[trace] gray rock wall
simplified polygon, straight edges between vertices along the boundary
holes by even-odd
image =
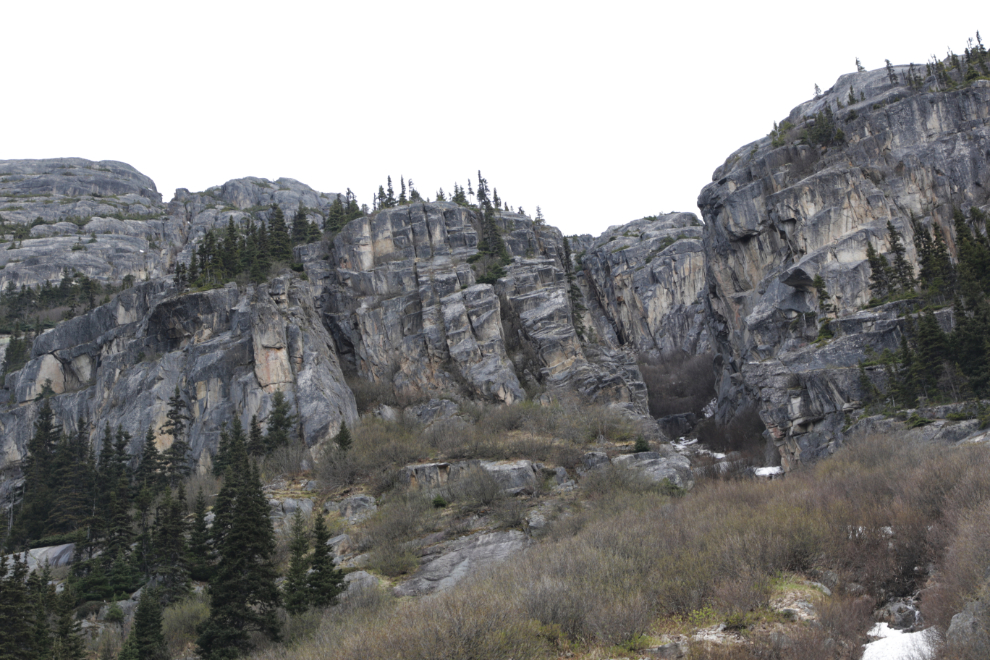
[[[342,420],[353,424],[357,417],[353,395],[344,383],[333,341],[323,325],[308,284],[285,276],[260,286],[239,287],[234,284],[204,292],[178,295],[167,279],[142,284],[117,296],[113,301],[41,335],[34,343],[31,359],[23,369],[8,376],[5,386],[12,398],[0,411],[2,454],[7,465],[17,464],[23,457],[41,403],[35,399],[49,379],[54,393],[51,404],[66,431],[75,432],[77,420],[82,419],[97,449],[104,425],[119,426],[132,435],[131,453],[138,453],[148,428],[153,428],[159,450],[169,447],[173,438],[160,432],[174,387],[178,386],[190,408],[192,458],[202,469],[208,467],[217,445],[220,427],[237,416],[246,428],[255,414],[263,424],[269,413],[274,392],[282,390],[302,420],[303,436],[310,447],[324,443],[338,431]]]
[[[911,219],[942,233],[953,252],[952,207],[987,206],[990,182],[990,84],[980,81],[968,88],[948,93],[918,92],[890,84],[884,70],[843,75],[821,98],[795,107],[788,119],[795,125],[785,145],[774,147],[769,136],[739,149],[713,174],[713,182],[703,189],[698,200],[705,220],[704,242],[709,334],[719,350],[722,372],[719,395],[721,417],[726,418],[747,401],[756,400],[786,467],[827,454],[841,439],[846,413],[858,407],[861,395],[855,371],[867,348],[896,347],[901,331],[896,309],[861,311],[870,298],[866,245],[871,244],[881,253],[889,252],[886,224],[889,219],[903,235],[909,259],[917,267]],[[800,140],[800,132],[828,105],[845,135],[845,145],[825,149]],[[817,322],[811,318],[820,306],[811,281],[821,274],[839,320],[831,325],[839,338],[816,346]],[[866,99],[845,107],[851,85],[857,99],[862,91]]]

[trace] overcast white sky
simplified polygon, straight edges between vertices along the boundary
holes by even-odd
[[[932,53],[960,52],[979,26],[964,17],[985,15],[985,3],[953,2],[951,11],[891,2],[539,2],[371,2],[188,2],[4,2],[0,51],[4,95],[0,105],[0,159],[71,156],[125,161],[154,179],[166,202],[178,186],[197,191],[241,176],[292,177],[328,193],[352,189],[364,204],[387,176],[412,178],[423,195],[475,180],[478,169],[509,204],[533,213],[539,204],[548,220],[566,233],[599,233],[609,226],[663,211],[697,211],[696,198],[716,167],[735,149],[766,134],[791,108],[812,96],[815,83],[826,89],[860,57],[866,68],[882,68],[884,61],[924,63]]]

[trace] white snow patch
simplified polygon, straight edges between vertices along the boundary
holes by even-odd
[[[761,477],[769,477],[777,475],[783,474],[783,468],[779,466],[773,467],[761,467],[754,470],[756,476]]]
[[[864,645],[864,653],[861,660],[928,660],[933,658],[936,646],[937,633],[931,628],[913,633],[908,633],[889,627],[887,623],[877,623],[867,634],[877,640]]]

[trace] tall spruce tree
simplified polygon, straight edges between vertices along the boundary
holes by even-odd
[[[899,292],[909,292],[914,288],[915,282],[912,265],[906,260],[906,250],[900,233],[894,226],[891,220],[888,219],[887,224],[891,252],[893,253],[894,257],[892,268],[893,279]]]
[[[54,451],[52,476],[53,480],[54,508],[49,514],[46,529],[46,534],[67,534],[85,526],[89,515],[89,501],[95,475],[91,472],[92,468],[89,458],[89,445],[85,422],[80,418],[77,422],[77,429],[75,433],[62,437]]]
[[[163,465],[162,457],[157,448],[153,429],[148,427],[138,465],[135,471],[135,483],[138,488],[148,488],[151,493],[157,493],[161,491],[165,483],[165,476],[162,471]]]
[[[25,482],[21,504],[16,512],[13,524],[7,536],[6,544],[9,550],[15,550],[29,546],[31,542],[42,538],[49,524],[55,502],[54,475],[54,455],[61,438],[61,430],[56,426],[55,417],[50,405],[50,401],[45,399],[39,411],[35,424],[34,434],[28,443],[24,468]]]
[[[306,243],[309,236],[309,225],[305,211],[301,203],[293,218],[291,234],[292,244],[296,245]]]
[[[268,231],[269,253],[273,261],[278,261],[288,264],[291,260],[292,254],[290,233],[286,223],[284,215],[281,209],[277,204],[273,204],[268,225]]]
[[[194,517],[191,527],[189,537],[187,561],[190,577],[197,581],[208,581],[213,572],[212,563],[212,548],[210,544],[209,531],[206,520],[207,510],[207,502],[202,490],[198,490],[194,505]]]
[[[87,657],[81,631],[81,622],[74,616],[73,607],[75,603],[75,595],[68,589],[58,596],[55,611],[55,623],[52,637],[51,656],[52,660],[85,660]]]
[[[266,448],[265,439],[256,415],[253,415],[250,423],[247,449],[250,455],[255,456],[263,456],[266,452]]]
[[[352,446],[352,438],[345,420],[342,420],[340,429],[333,439],[333,441],[341,451],[346,451]]]
[[[344,590],[344,577],[342,571],[335,566],[328,543],[331,535],[326,525],[322,512],[317,512],[313,530],[314,548],[310,564],[312,568],[307,577],[307,585],[309,593],[309,601],[313,607],[325,608],[334,604],[339,596]]]
[[[35,624],[33,615],[35,611],[29,592],[27,582],[28,570],[25,555],[16,555],[0,564],[0,637],[0,658],[7,660],[33,660],[38,657],[34,634]]]
[[[132,629],[118,660],[169,660],[163,632],[160,596],[155,589],[146,589],[142,594],[138,604]]]
[[[310,545],[310,535],[300,509],[297,509],[292,520],[290,548],[290,564],[283,587],[283,600],[286,611],[290,614],[297,615],[309,609],[309,594],[307,588],[307,571],[309,567],[308,556]]]
[[[210,582],[210,616],[199,628],[198,646],[200,655],[209,660],[233,658],[246,653],[252,648],[251,634],[256,632],[276,641],[281,637],[275,611],[280,603],[280,594],[275,582],[277,575],[274,562],[275,539],[266,498],[256,469],[251,465],[243,444],[234,443],[231,448],[232,460],[216,502],[212,541],[217,555],[216,570]]]
[[[268,416],[265,443],[267,452],[271,452],[278,448],[288,446],[292,427],[295,423],[295,418],[291,411],[291,407],[283,392],[279,390],[274,393],[272,401],[272,409]]]
[[[172,437],[172,443],[164,453],[165,474],[170,485],[174,487],[191,472],[188,455],[190,451],[186,433],[189,418],[188,407],[180,392],[178,384],[176,385],[172,396],[169,400],[166,421],[160,428],[160,432],[168,434]]]
[[[177,498],[173,498],[171,489],[166,488],[163,498],[158,508],[153,535],[153,571],[158,587],[160,601],[166,605],[179,599],[188,593],[189,581],[188,552],[185,539],[185,505]]]

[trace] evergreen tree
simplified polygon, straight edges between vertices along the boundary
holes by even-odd
[[[978,229],[973,233],[960,209],[954,209],[953,213],[956,235],[956,243],[958,266],[957,270],[959,289],[969,307],[974,308],[978,301],[990,293],[990,249],[985,238]],[[974,207],[970,212],[974,220],[984,220],[983,215]]]
[[[929,399],[935,398],[938,393],[938,387],[939,379],[943,369],[943,362],[946,356],[946,338],[935,317],[930,310],[920,314],[915,340],[917,347],[915,355],[915,369],[919,390]]]
[[[150,426],[147,430],[142,449],[142,453],[135,474],[135,482],[138,488],[148,488],[151,493],[158,493],[164,485],[164,475],[162,471],[163,463],[161,455],[157,448],[153,429]]]
[[[917,404],[918,385],[917,380],[917,370],[913,354],[908,345],[906,335],[901,334],[900,347],[898,358],[899,363],[895,381],[894,392],[897,401],[903,408],[914,408]]]
[[[408,182],[410,194],[410,202],[420,202],[424,201],[421,196],[419,192],[415,189],[414,184],[412,178]]]
[[[400,176],[400,194],[398,200],[398,204],[407,204],[408,202],[406,191],[406,186],[404,176]]]
[[[265,439],[256,415],[253,415],[250,423],[249,436],[247,447],[248,453],[253,456],[263,456],[266,452],[266,446]]]
[[[190,418],[187,413],[188,406],[181,395],[177,384],[172,395],[169,400],[168,411],[166,415],[166,422],[160,427],[159,431],[172,436],[172,445],[164,452],[165,474],[170,485],[174,487],[186,476],[191,472],[188,455],[190,450],[186,437],[187,424]]]
[[[336,197],[329,208],[326,224],[328,230],[335,233],[339,232],[344,226],[346,222],[344,205],[339,197]]]
[[[268,505],[256,470],[251,466],[243,446],[232,446],[231,451],[234,458],[218,497],[213,532],[217,558],[216,571],[210,582],[210,616],[199,628],[198,646],[200,655],[209,660],[233,658],[248,652],[252,647],[250,635],[256,631],[277,642],[280,636],[276,613],[280,600],[274,563],[275,541]]]
[[[278,448],[289,445],[290,431],[296,420],[291,413],[291,408],[282,391],[276,391],[273,396],[272,402],[272,408],[267,421],[267,431],[265,441],[266,449],[268,453]]]
[[[894,255],[894,260],[892,266],[892,270],[893,280],[896,284],[897,290],[907,292],[913,290],[915,283],[912,267],[906,258],[906,251],[900,234],[888,218],[887,225],[891,251]]]
[[[955,327],[950,338],[949,345],[953,359],[966,377],[969,389],[980,398],[990,396],[990,338],[986,330],[990,325],[990,305],[985,299],[964,301],[957,299],[954,305]]]
[[[384,201],[384,208],[393,208],[396,204],[396,200],[393,189],[392,181],[390,176],[388,176],[387,181],[387,195]]]
[[[26,552],[24,556],[16,555],[0,564],[0,641],[0,657],[4,660],[32,660],[39,657],[36,652],[33,615],[35,610],[31,601],[27,583],[27,573]]]
[[[290,235],[283,212],[278,205],[273,204],[271,210],[270,218],[268,224],[268,234],[269,252],[270,256],[273,261],[280,261],[287,264],[291,261],[292,255]]]
[[[309,593],[309,599],[312,606],[322,608],[328,607],[334,604],[337,598],[344,590],[344,577],[340,569],[335,567],[328,542],[331,534],[326,526],[322,512],[317,512],[313,530],[314,550],[311,560],[311,571],[308,575],[307,582]]]
[[[235,443],[242,447],[244,443],[243,430],[239,417],[234,416],[232,426],[228,429],[226,422],[222,425],[217,453],[214,458],[213,467],[213,472],[215,476],[219,477],[224,475],[231,462],[231,448]],[[263,452],[256,455],[263,455]]]
[[[33,629],[32,634],[34,647],[38,658],[52,658],[53,636],[51,623],[58,611],[60,603],[54,586],[51,582],[51,572],[47,563],[41,571],[34,570],[27,578],[28,596],[32,604]]]
[[[345,195],[346,200],[345,217],[345,221],[348,222],[364,215],[366,215],[365,211],[358,205],[355,194],[348,188]]]
[[[50,401],[46,399],[42,405],[35,423],[35,431],[27,446],[27,455],[24,466],[25,483],[21,503],[7,537],[7,549],[17,549],[30,545],[30,542],[42,538],[48,526],[55,499],[55,493],[53,488],[54,454],[61,437],[61,430],[56,427],[54,413],[51,408]]]
[[[832,303],[826,287],[826,283],[820,274],[816,274],[813,283],[818,300],[819,313],[822,319],[826,319],[835,313],[835,307]]]
[[[184,292],[188,287],[188,275],[186,267],[184,263],[181,262],[176,265],[175,274],[175,283],[180,292]]]
[[[891,291],[890,274],[890,267],[886,257],[878,253],[873,247],[872,243],[867,242],[867,259],[871,270],[870,277],[870,288],[871,292],[876,299],[881,301],[887,298]]]
[[[898,84],[898,78],[896,73],[889,59],[885,60],[887,73],[890,83],[894,85]]]
[[[235,226],[232,218],[228,218],[228,221],[220,250],[220,268],[223,280],[228,280],[233,278],[242,271],[243,265],[241,261],[240,234]]]
[[[51,660],[85,660],[87,656],[82,637],[80,621],[73,614],[73,606],[75,602],[75,598],[70,590],[67,590],[57,598],[56,620],[51,649]]]
[[[856,61],[857,72],[863,72],[866,70],[865,69],[862,65],[859,58],[857,56]]]
[[[209,532],[206,521],[207,507],[206,499],[201,489],[199,490],[194,504],[194,518],[190,532],[188,548],[188,562],[190,576],[193,580],[202,581],[208,581],[213,572],[212,565],[212,549],[210,545]]]
[[[130,484],[125,474],[121,475],[115,489],[111,492],[107,508],[108,519],[107,526],[106,557],[115,558],[119,555],[126,557],[133,539],[133,522],[130,512]]]
[[[859,377],[859,385],[862,397],[862,403],[867,405],[873,401],[877,393],[876,387],[874,386],[867,373],[863,361],[859,361],[858,365]]]
[[[284,596],[283,600],[286,611],[293,615],[299,614],[309,609],[309,596],[306,583],[308,564],[306,556],[309,552],[310,536],[301,514],[301,510],[297,509],[292,522],[290,548],[290,564],[283,587]]]
[[[132,629],[127,641],[127,649],[121,653],[121,659],[132,655],[141,660],[168,660],[168,656],[162,629],[162,611],[157,590],[146,589],[142,594],[138,604]]]
[[[171,489],[165,489],[164,497],[158,509],[153,537],[154,574],[159,588],[159,599],[165,604],[177,601],[189,591],[189,569],[187,561],[187,549],[185,539],[185,505],[176,498],[173,498]]]
[[[293,218],[292,229],[291,234],[292,244],[296,245],[306,243],[309,236],[309,224],[302,204],[300,204],[298,209]]]
[[[333,441],[338,447],[342,451],[346,452],[352,446],[352,438],[345,420],[342,420],[340,428],[337,434],[334,436]]]
[[[53,458],[53,478],[54,508],[49,514],[46,529],[46,534],[64,534],[72,532],[85,525],[89,517],[89,501],[94,477],[89,459],[89,448],[84,421],[80,418],[77,422],[77,432],[68,436],[63,436],[56,447]]]
[[[951,297],[955,279],[955,273],[951,262],[946,244],[939,228],[935,227],[934,238],[927,228],[916,223],[914,241],[920,264],[919,280],[927,298],[931,301],[939,304]]]

